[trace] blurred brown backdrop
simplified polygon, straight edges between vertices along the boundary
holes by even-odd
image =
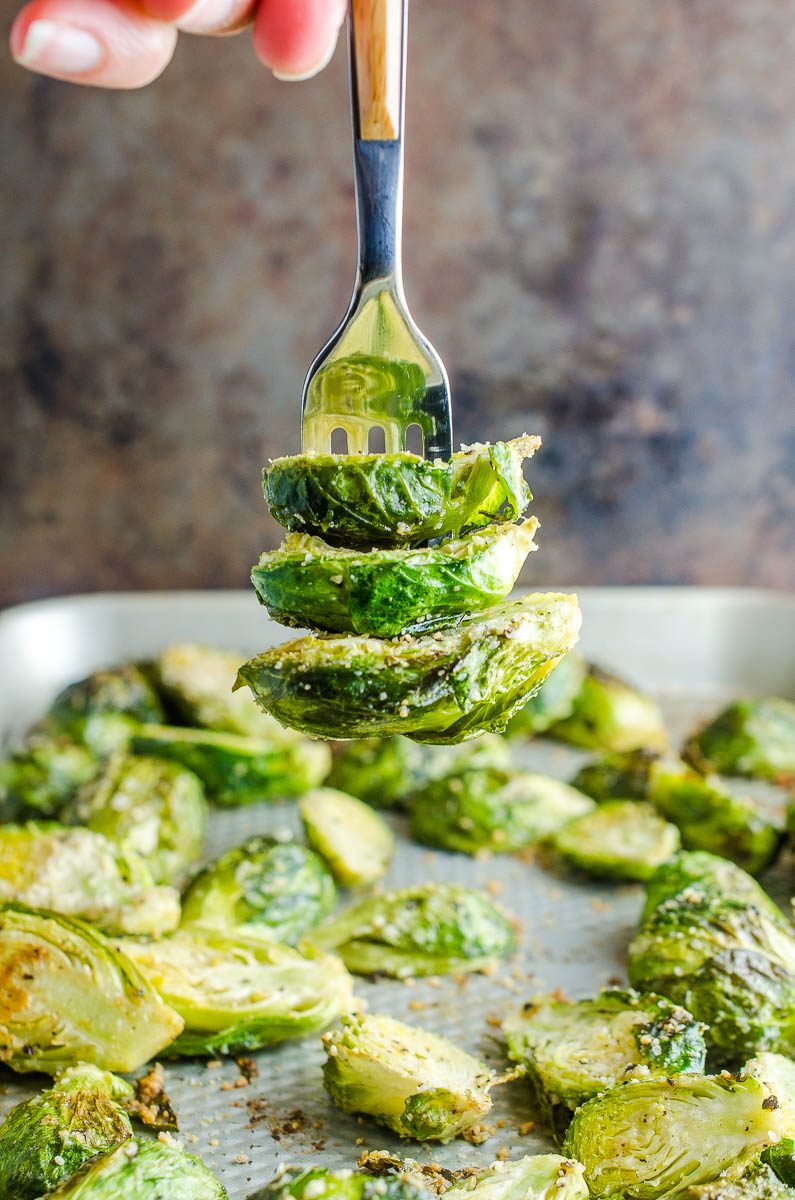
[[[529,580],[594,582],[680,581],[795,586],[795,0],[414,0],[410,54],[406,252],[407,288],[416,315],[445,357],[452,377],[457,438],[464,441],[538,430],[546,443],[530,474],[543,530]],[[36,79],[2,62],[2,282],[0,476],[0,603],[78,589],[244,585],[254,555],[279,537],[259,498],[263,457],[297,449],[300,385],[308,362],[344,309],[353,270],[353,217],[344,51],[320,79],[300,86],[279,84],[257,66],[245,35],[219,43],[184,37],[166,76],[142,93],[105,94]]]

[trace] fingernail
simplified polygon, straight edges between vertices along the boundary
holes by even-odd
[[[64,22],[45,19],[36,19],[28,27],[22,46],[14,58],[19,64],[41,72],[69,76],[83,74],[99,66],[104,56],[104,49],[100,41],[89,31]]]
[[[182,31],[196,34],[222,32],[226,28],[235,24],[239,17],[242,9],[241,0],[198,0],[175,22]]]
[[[277,80],[287,82],[298,82],[306,80],[313,77],[322,71],[329,63],[334,54],[336,47],[336,35],[328,47],[323,59],[309,68],[293,72],[286,72],[273,69],[273,74]]]

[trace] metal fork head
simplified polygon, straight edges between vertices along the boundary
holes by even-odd
[[[410,449],[428,458],[449,458],[452,452],[451,404],[448,377],[441,359],[417,327],[395,287],[379,288],[370,284],[357,292],[347,318],[311,366],[305,383],[303,397],[302,438],[304,450],[330,453],[334,431],[342,430],[347,440],[342,453],[395,452]],[[341,435],[334,437],[335,446]]]
[[[341,324],[312,363],[304,385],[302,401],[302,442],[304,451],[330,453],[335,430],[345,433],[345,453],[365,453],[382,447],[374,444],[377,437],[388,454],[411,448],[427,458],[452,456],[452,424],[449,380],[440,357],[416,325],[407,307],[402,282],[403,113],[404,107],[407,0],[351,0],[350,57],[358,243],[358,265],[352,300]]]

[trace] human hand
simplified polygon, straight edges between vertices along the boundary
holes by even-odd
[[[11,52],[18,63],[35,71],[67,81],[104,87],[129,89],[143,86],[158,76],[171,60],[179,31],[214,35],[234,33],[251,23],[255,52],[282,79],[304,79],[320,71],[331,57],[346,10],[346,0],[29,0],[17,15],[10,34]]]

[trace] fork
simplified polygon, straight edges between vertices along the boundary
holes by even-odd
[[[358,243],[358,263],[352,299],[341,324],[314,360],[305,381],[302,399],[302,443],[304,451],[361,453],[412,450],[429,458],[452,456],[452,424],[449,382],[442,360],[411,317],[404,294],[402,271],[403,147],[408,0],[351,0],[349,19],[349,53]]]

